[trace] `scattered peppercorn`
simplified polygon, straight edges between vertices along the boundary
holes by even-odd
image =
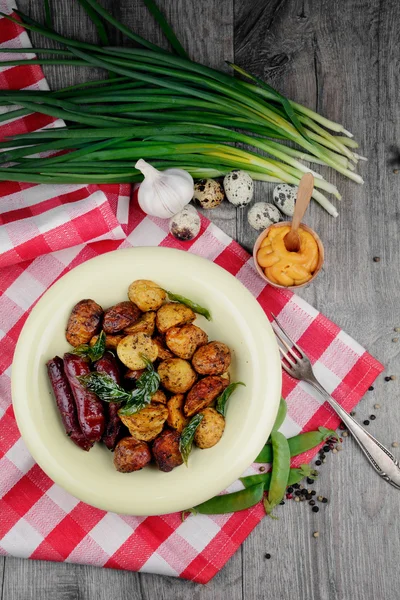
[[[311,493],[312,496],[315,496],[316,495],[316,491],[314,490],[312,490]]]
[[[270,559],[271,558],[271,554],[267,553],[266,555],[265,553],[265,559]]]
[[[397,376],[395,375],[391,375],[390,378],[390,380],[396,380],[397,378]]]
[[[342,421],[339,426],[340,431],[341,430],[344,430],[346,427],[344,423]]]
[[[374,386],[371,385],[368,389],[369,391],[373,391],[374,390]]]
[[[385,376],[384,380],[387,382],[391,380],[391,377],[389,376]]]
[[[317,531],[313,533],[313,537],[316,538],[320,537],[319,536],[319,532]]]
[[[339,443],[336,447],[337,452],[338,451],[342,451],[343,449],[342,445],[340,444]]]
[[[380,409],[381,407],[382,406],[378,403],[374,405],[375,410],[376,409]]]
[[[351,411],[350,414],[350,416],[355,416],[356,415],[356,411]]]
[[[326,459],[325,457],[322,461],[322,463],[326,463]]]
[[[398,174],[399,173],[399,169],[393,169],[393,174]]]
[[[309,503],[309,505],[314,506],[315,505],[315,501],[314,500],[310,500]]]
[[[373,256],[373,261],[376,262],[380,262],[381,258],[380,260],[380,257],[376,256],[374,258]]]
[[[323,497],[322,501],[323,503],[327,503],[328,501],[329,500],[325,497]]]
[[[393,442],[392,445],[392,447],[396,448],[399,447],[399,443],[397,442]]]
[[[306,499],[312,501],[312,497],[311,493],[310,493],[306,495]]]
[[[284,505],[285,503],[285,502],[283,499],[280,503],[280,505]]]
[[[315,463],[318,467],[319,466],[322,464],[321,460],[316,460]]]
[[[290,494],[293,492],[293,487],[291,486],[287,488],[287,493]]]
[[[395,332],[400,333],[400,327],[395,327],[394,330]]]
[[[294,483],[292,487],[295,489],[297,489],[301,486],[297,483]]]
[[[316,513],[319,512],[319,507],[317,506],[313,506],[312,509],[312,511]]]
[[[398,337],[394,337],[393,339],[392,337],[392,342],[396,343],[400,340],[399,339]]]
[[[311,485],[314,484],[314,480],[313,478],[307,477],[307,483]]]
[[[342,433],[343,437],[348,437],[348,432],[344,431],[346,432],[343,432],[343,435]]]
[[[297,502],[301,501],[299,500],[301,499],[297,496],[293,499]]]
[[[375,420],[376,418],[377,417],[373,414],[369,416],[370,420]]]
[[[319,455],[321,460],[324,460],[326,458],[324,453],[322,452],[321,451],[320,455]]]
[[[323,451],[327,453],[331,450],[330,449],[328,445],[326,445],[323,447]]]
[[[337,453],[339,451],[335,448],[333,448],[332,452],[335,453]]]
[[[366,426],[368,426],[370,423],[371,422],[367,419],[363,421],[363,424]]]
[[[287,494],[286,497],[288,499],[292,499],[293,497],[293,495],[291,494]]]
[[[265,471],[265,467],[263,466],[259,468],[260,473],[261,472]]]
[[[295,492],[295,496],[299,497],[301,495],[301,491],[300,490],[296,490]]]

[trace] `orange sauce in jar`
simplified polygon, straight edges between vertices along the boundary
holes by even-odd
[[[318,244],[312,235],[300,227],[298,231],[300,239],[300,248],[298,252],[289,252],[286,248],[284,242],[284,238],[290,230],[289,226],[271,228],[267,236],[263,240],[257,253],[257,262],[264,271],[267,278],[272,282],[286,287],[300,285],[305,283],[311,279],[318,265],[319,253]]]

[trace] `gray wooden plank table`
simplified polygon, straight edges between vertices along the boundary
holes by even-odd
[[[223,69],[225,60],[232,60],[263,77],[288,96],[351,128],[369,160],[363,167],[365,186],[357,185],[330,171],[329,179],[338,185],[343,195],[336,221],[314,204],[306,221],[319,232],[326,246],[326,268],[313,285],[300,294],[346,330],[385,364],[388,374],[399,374],[399,379],[385,383],[383,375],[357,408],[357,418],[364,419],[374,411],[377,415],[369,430],[389,446],[396,439],[400,441],[399,363],[400,343],[392,342],[394,327],[400,326],[399,304],[400,300],[400,175],[395,172],[400,166],[399,42],[400,5],[397,0],[196,0],[163,0],[162,7],[192,58]],[[330,502],[316,515],[304,504],[289,502],[280,512],[280,520],[264,519],[226,566],[207,587],[156,575],[121,572],[83,566],[14,559],[0,559],[1,600],[36,600],[183,599],[191,595],[198,600],[295,598],[301,600],[392,600],[400,597],[400,577],[399,492],[384,482],[371,469],[351,439],[345,439],[344,452],[329,456],[320,474],[318,487]],[[135,31],[160,44],[162,37],[139,0],[106,0],[105,5]],[[53,0],[57,30],[87,40],[95,40],[93,28],[73,0]],[[223,206],[210,215],[214,222],[250,250],[257,234],[247,225],[246,212]],[[51,68],[45,70],[52,88],[98,76],[95,71]],[[42,3],[37,0],[19,0],[19,8],[36,17],[43,17]],[[272,185],[257,186],[255,200],[271,199]],[[120,35],[114,35],[113,41],[122,42]],[[373,256],[380,256],[380,262],[373,262]],[[318,540],[311,534],[318,529]],[[372,408],[379,401],[381,409]]]

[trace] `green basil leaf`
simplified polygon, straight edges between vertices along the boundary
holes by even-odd
[[[185,305],[192,309],[194,312],[203,316],[210,321],[213,319],[209,310],[190,300],[181,295],[175,294],[167,290],[164,290],[172,301],[175,301]]]
[[[136,389],[132,392],[129,400],[119,409],[118,414],[128,416],[140,411],[148,405],[151,401],[153,394],[157,392],[160,382],[160,377],[154,369],[152,362],[144,355],[141,355],[142,360],[146,363],[146,370],[138,379],[136,383]]]
[[[233,382],[227,386],[227,387],[223,392],[218,398],[216,404],[216,409],[221,415],[225,417],[226,407],[227,402],[230,397],[236,388],[240,385],[246,386],[243,382]]]
[[[87,357],[93,362],[95,362],[101,358],[104,354],[106,347],[106,334],[102,330],[93,346],[87,344],[83,344],[73,349],[71,353],[81,356]]]
[[[107,402],[125,402],[131,400],[132,393],[125,390],[120,386],[114,382],[112,378],[104,374],[95,372],[89,374],[77,377],[80,383],[88,390],[96,394],[100,400]]]
[[[204,416],[203,414],[196,414],[191,420],[188,424],[183,430],[180,437],[179,445],[179,449],[186,466],[188,466],[188,460],[191,450],[195,433],[197,428],[202,420]]]

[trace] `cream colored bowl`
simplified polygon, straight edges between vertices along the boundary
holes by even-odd
[[[281,388],[281,369],[276,341],[266,316],[258,303],[240,282],[223,269],[209,261],[186,252],[170,249],[154,247],[118,250],[87,261],[64,276],[47,291],[32,311],[22,331],[16,348],[12,370],[12,399],[18,426],[29,451],[48,476],[74,496],[87,503],[104,510],[133,515],[153,515],[179,511],[196,505],[219,493],[239,477],[255,458],[268,438],[277,412]],[[245,381],[246,387],[239,387],[229,401],[226,428],[221,441],[214,447],[206,450],[194,449],[189,460],[189,467],[182,465],[167,474],[150,466],[131,474],[118,473],[113,466],[113,454],[101,444],[96,444],[87,454],[75,446],[65,434],[47,377],[46,361],[56,355],[61,356],[71,348],[65,339],[65,328],[70,311],[76,302],[84,298],[92,298],[105,307],[126,299],[128,286],[134,279],[153,279],[165,288],[188,297],[211,310],[213,319],[210,323],[199,315],[195,322],[207,331],[210,338],[224,341],[232,350],[232,380]]]

